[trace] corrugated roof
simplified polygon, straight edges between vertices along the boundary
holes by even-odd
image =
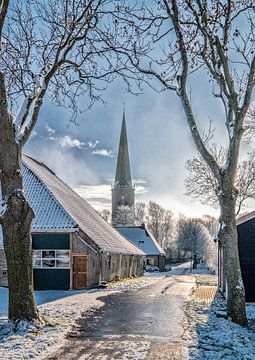
[[[103,251],[116,253],[145,255],[144,253],[132,243],[122,236],[112,227],[82,198],[60,179],[45,165],[29,157],[24,155],[22,167],[25,191],[36,216],[32,224],[32,231],[43,230],[56,230],[69,231],[79,228]],[[1,233],[0,235],[0,243],[1,241]]]
[[[157,242],[154,237],[147,229],[142,226],[140,227],[116,227],[116,231],[117,230],[124,236],[131,241],[138,247],[147,255],[165,255],[164,251]]]
[[[45,230],[51,229],[60,230],[69,229],[77,227],[77,223],[73,219],[67,212],[54,195],[50,189],[37,175],[27,164],[27,159],[25,156],[25,161],[23,161],[22,168],[24,183],[25,192],[27,196],[28,200],[36,215],[37,216],[33,219],[32,226],[32,230]],[[48,171],[46,167],[44,171]]]

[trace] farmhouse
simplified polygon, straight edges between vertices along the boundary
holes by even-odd
[[[242,276],[244,284],[246,302],[255,302],[255,211],[250,213],[237,219],[238,244],[240,261]],[[221,288],[225,293],[226,290],[226,281],[224,269],[223,252],[221,247],[219,245],[219,284]]]
[[[110,281],[135,276],[143,276],[144,253],[132,243],[127,240],[105,221],[101,217],[89,204],[54,174],[48,167],[28,156],[24,156],[22,166],[24,181],[24,187],[29,201],[36,215],[32,225],[33,270],[34,276],[34,286],[36,290],[53,289],[83,289],[95,286],[101,281]],[[0,280],[2,285],[7,285],[6,266],[3,249],[0,253],[0,263],[1,269]]]
[[[120,234],[124,236],[143,251],[146,255],[146,265],[153,265],[158,267],[161,271],[165,270],[165,262],[166,254],[157,242],[154,237],[147,229],[144,224],[143,226],[120,227],[116,227]]]

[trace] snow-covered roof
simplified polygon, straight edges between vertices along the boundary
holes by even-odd
[[[79,229],[83,232],[102,250],[108,252],[137,254],[144,255],[142,251],[129,241],[122,236],[110,225],[82,198],[60,179],[45,165],[29,157],[24,155],[22,168],[24,183],[24,188],[31,206],[35,212],[36,216],[32,224],[32,232],[41,231],[74,231]]]
[[[244,215],[237,219],[237,222],[236,220],[237,225],[239,225],[252,219],[255,218],[255,211],[253,211],[249,213],[245,215]]]
[[[147,255],[165,255],[164,251],[157,242],[152,234],[143,226],[135,226],[133,227],[116,227],[117,230],[124,236],[138,247]]]
[[[25,190],[28,200],[36,215],[32,223],[32,227],[33,231],[53,229],[58,230],[72,229],[78,226],[77,224],[53,194],[49,187],[45,184],[35,171],[30,167],[28,162],[32,163],[32,160],[26,157],[24,157],[22,168],[24,183]],[[49,171],[42,163],[41,168]],[[54,173],[51,173],[54,177]]]

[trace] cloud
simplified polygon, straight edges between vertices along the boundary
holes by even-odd
[[[135,194],[137,195],[141,195],[147,193],[148,193],[148,191],[145,187],[140,185],[136,185],[135,188]]]
[[[111,210],[111,185],[105,184],[100,185],[90,186],[86,185],[82,185],[74,188],[75,191],[88,202],[92,206],[97,210],[107,209]]]
[[[72,136],[67,135],[66,136],[58,138],[57,140],[61,147],[66,148],[77,148],[81,149],[81,147],[85,145],[85,143],[80,141],[80,140],[70,137]]]
[[[91,186],[89,185],[82,185],[74,188],[75,191],[82,197],[87,201],[89,202],[89,204],[97,210],[107,209],[111,210],[111,185],[107,184],[102,184],[100,185]],[[138,196],[144,194],[148,192],[146,188],[143,186],[136,186],[135,188],[135,192],[136,196]],[[136,201],[140,201],[140,200],[136,198]]]
[[[47,165],[51,169],[56,173],[56,175],[68,184],[73,187],[78,186],[81,184],[96,184],[100,181],[98,176],[92,171],[88,165],[83,159],[76,156],[70,152],[65,149],[60,149],[53,145],[49,146],[42,146],[33,150],[29,152],[29,155],[38,159]]]
[[[133,182],[135,186],[135,195],[137,196],[142,195],[148,192],[147,185],[147,181],[146,181],[142,179],[138,178],[139,179],[134,179]]]
[[[56,130],[52,128],[48,125],[46,123],[45,128],[46,130],[50,136],[54,135],[56,132]]]
[[[95,149],[97,150],[93,150],[92,153],[93,154],[106,157],[114,157],[114,154],[112,150],[102,149]]]
[[[34,130],[33,130],[30,136],[30,139],[34,138],[39,134]]]
[[[89,141],[87,143],[88,148],[93,149],[100,143],[97,139],[95,142]]]
[[[147,184],[147,181],[146,181],[142,179],[134,179],[134,183],[137,184]]]

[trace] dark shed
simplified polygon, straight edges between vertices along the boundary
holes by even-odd
[[[239,254],[242,276],[245,290],[245,294],[246,302],[255,302],[255,211],[252,212],[237,219],[238,244],[239,250]],[[226,281],[224,265],[223,256],[223,251],[219,243],[218,273],[219,275],[219,285],[221,289],[227,296]]]
[[[255,302],[255,211],[237,220],[238,241],[240,262],[241,266],[242,276],[244,284],[245,290],[246,302]]]

